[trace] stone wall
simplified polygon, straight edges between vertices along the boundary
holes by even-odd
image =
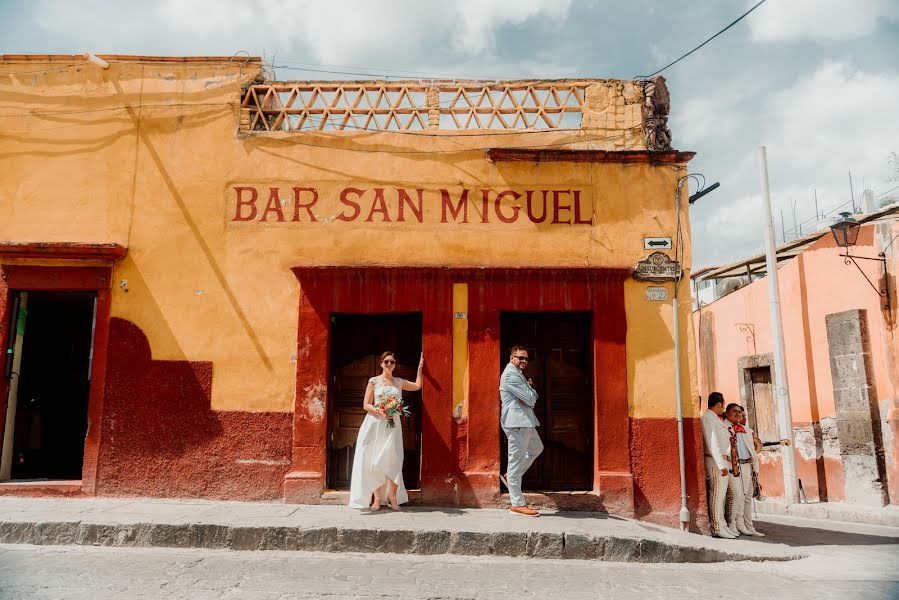
[[[886,479],[880,412],[875,388],[867,323],[867,310],[856,309],[827,315],[826,326],[835,401],[838,442],[844,470],[846,501],[882,506],[888,502],[885,483]]]

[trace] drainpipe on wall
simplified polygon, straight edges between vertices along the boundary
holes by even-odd
[[[673,306],[673,314],[676,394],[680,476],[681,488],[681,507],[679,515],[681,529],[685,531],[688,529],[691,516],[687,504],[687,494],[685,472],[685,449],[683,427],[683,418],[681,384],[681,370],[678,311],[678,294],[679,286],[682,275],[682,270],[680,270],[674,281]],[[676,236],[675,257],[679,251],[680,237],[680,200],[682,188],[687,176],[678,178],[675,197],[676,217]]]

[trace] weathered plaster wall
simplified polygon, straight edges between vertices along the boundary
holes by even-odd
[[[99,480],[106,493],[167,493],[265,499],[279,495],[286,459],[300,465],[297,448],[325,448],[322,438],[291,439],[290,423],[313,418],[327,388],[298,388],[306,349],[298,279],[291,269],[320,265],[434,267],[536,267],[628,269],[645,256],[643,236],[675,236],[674,189],[681,164],[487,160],[487,148],[560,147],[644,150],[646,139],[633,129],[648,112],[641,87],[624,82],[600,82],[587,100],[586,126],[603,141],[585,143],[580,132],[367,133],[363,132],[246,134],[240,131],[240,87],[256,77],[260,65],[215,60],[173,61],[114,60],[107,71],[73,58],[49,60],[8,58],[0,62],[0,114],[11,126],[0,135],[0,171],[17,175],[0,181],[0,241],[116,242],[129,252],[113,269],[111,347],[121,354],[110,361],[109,399]],[[619,392],[627,397],[619,441],[630,448],[615,455],[614,470],[631,471],[630,451],[647,462],[635,465],[632,478],[601,474],[622,487],[609,501],[627,498],[640,514],[662,513],[679,507],[676,442],[672,303],[646,300],[647,283],[624,281],[622,343],[603,351],[621,354],[626,376]],[[696,385],[688,281],[683,281],[679,301],[683,396],[690,460],[696,455]],[[527,218],[526,200],[514,193],[497,200],[499,191],[548,191],[551,202],[579,201],[578,207],[551,210],[547,219]],[[493,484],[492,462],[456,443],[450,454],[425,457],[439,467],[466,461]],[[433,335],[431,361],[445,385],[454,380],[438,356],[452,356],[451,338]],[[431,423],[434,442],[471,434],[472,422],[451,420]],[[439,188],[450,190],[454,200],[469,189],[469,218],[447,219]],[[424,190],[420,220],[406,203],[406,219],[399,221],[400,190]],[[256,219],[240,221],[238,187],[256,188]],[[292,187],[314,188],[320,197],[311,212],[296,208]],[[694,464],[688,474],[692,506],[701,508],[700,473]],[[362,214],[351,222],[340,220],[352,207],[340,199],[349,186]],[[686,254],[680,258],[689,275],[690,235],[686,206],[682,213]],[[153,437],[137,427],[140,419],[173,426]],[[194,474],[189,481],[171,481],[167,467]],[[446,387],[425,403],[449,398]],[[384,189],[384,210],[377,203],[377,189]],[[554,303],[566,307],[564,292]],[[673,283],[661,284],[673,296]],[[449,298],[449,288],[434,293]]]
[[[814,499],[824,489],[829,500],[845,500],[843,467],[836,438],[836,413],[825,322],[827,315],[854,309],[865,309],[872,351],[873,388],[880,402],[888,466],[896,464],[896,447],[890,440],[895,424],[896,390],[895,329],[880,310],[880,299],[853,265],[844,265],[830,235],[823,237],[804,253],[778,268],[786,360],[796,446],[797,470],[807,495]],[[742,357],[765,354],[772,352],[767,282],[765,277],[692,313],[697,331],[704,319],[713,319],[715,363],[718,389],[728,401],[740,401],[740,369],[736,366]],[[763,454],[762,483],[767,495],[783,494],[779,450],[766,450]],[[875,243],[875,226],[865,226],[861,230],[857,246],[851,251],[858,256],[875,256],[883,244]],[[877,282],[882,276],[881,267],[876,261],[859,261],[860,266],[871,280]],[[705,371],[699,370],[700,389],[711,389]],[[891,486],[895,486],[896,468],[887,468]],[[896,494],[891,492],[890,502],[899,501]],[[696,345],[702,349],[704,342],[697,337]]]
[[[116,242],[129,247],[128,257],[116,266],[112,315],[134,322],[148,337],[155,360],[211,361],[215,366],[211,405],[218,410],[292,410],[297,313],[297,285],[289,267],[314,264],[630,267],[643,257],[642,236],[674,235],[674,169],[643,164],[495,163],[485,160],[484,147],[557,144],[577,138],[569,132],[461,134],[452,141],[426,134],[357,132],[288,134],[242,137],[236,134],[240,83],[253,79],[257,69],[219,62],[179,63],[114,62],[106,72],[88,64],[76,67],[7,60],[0,70],[11,74],[0,79],[0,115],[31,114],[11,120],[16,128],[0,138],[2,170],[19,174],[0,183],[0,194],[15,201],[0,206],[0,239],[15,241],[64,240]],[[628,355],[633,364],[632,407],[641,416],[672,416],[670,307],[643,299],[645,283],[627,284],[627,317],[640,325],[629,332]],[[583,206],[595,214],[594,225],[535,224],[522,219],[512,225],[480,212],[479,190],[533,187],[537,181],[543,189],[584,189]],[[232,223],[235,183],[266,187],[315,186],[321,194],[316,223]],[[440,223],[440,208],[432,195],[424,207],[424,223],[395,223],[397,199],[388,192],[396,188],[470,188],[472,196],[470,223]],[[387,205],[395,222],[341,222],[335,218],[345,208],[337,199],[344,186],[387,189]],[[612,106],[639,106],[637,91],[613,82],[606,87]],[[520,203],[507,198],[502,209],[508,214]],[[688,231],[684,265],[690,264]],[[685,388],[689,397],[689,374],[685,361]],[[686,299],[681,309],[686,337]]]

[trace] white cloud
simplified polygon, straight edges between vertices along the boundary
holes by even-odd
[[[165,48],[168,53],[201,54],[215,52],[227,55],[241,49],[277,51],[281,57],[326,63],[376,63],[390,57],[407,64],[414,61],[425,47],[433,53],[468,58],[488,53],[494,48],[496,31],[505,25],[520,26],[531,20],[539,20],[542,26],[552,26],[564,20],[570,8],[570,0],[462,0],[449,4],[403,0],[343,0],[218,0],[166,0],[153,3],[85,0],[75,3],[64,0],[40,0],[34,11],[36,23],[47,32],[65,39],[88,40],[92,50],[100,52],[152,52],[153,48]],[[446,48],[436,47],[442,39]]]
[[[452,25],[452,43],[455,50],[467,55],[477,54],[491,48],[495,40],[494,31],[499,27],[507,24],[520,25],[533,18],[548,19],[550,23],[558,23],[567,15],[571,4],[570,0],[458,0],[451,5],[457,23]]]
[[[707,206],[694,208],[697,224],[694,240],[698,265],[730,261],[759,251],[763,232],[760,206],[757,146],[763,143],[767,148],[775,223],[780,230],[780,210],[784,211],[788,228],[792,227],[792,203],[796,201],[797,223],[815,215],[813,189],[817,190],[820,209],[829,210],[849,200],[848,172],[852,170],[856,197],[862,192],[864,181],[876,191],[885,191],[889,174],[888,156],[899,145],[899,119],[894,118],[891,108],[899,97],[899,73],[876,73],[864,71],[848,61],[821,63],[814,72],[785,88],[745,99],[748,106],[757,106],[752,112],[729,101],[710,103],[700,99],[685,110],[684,127],[691,123],[702,136],[693,138],[696,143],[725,156],[723,160],[709,162],[723,165],[721,172],[714,174],[722,179],[722,189],[714,195],[731,194],[739,196],[734,200],[710,200]],[[743,119],[741,125],[724,136],[712,127],[702,128],[698,121],[704,116],[708,123],[728,122],[730,111],[739,111]],[[739,82],[730,82],[729,86],[740,88]]]
[[[753,40],[761,42],[784,42],[804,40],[815,42],[832,42],[856,39],[869,34],[875,27],[879,19],[899,21],[899,2],[895,0],[777,0],[766,3],[747,18]]]

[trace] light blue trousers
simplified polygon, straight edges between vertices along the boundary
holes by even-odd
[[[526,504],[521,488],[523,476],[543,450],[544,446],[535,427],[519,427],[517,428],[503,428],[508,441],[508,468],[506,476],[508,483],[510,498],[511,506],[525,506]]]

